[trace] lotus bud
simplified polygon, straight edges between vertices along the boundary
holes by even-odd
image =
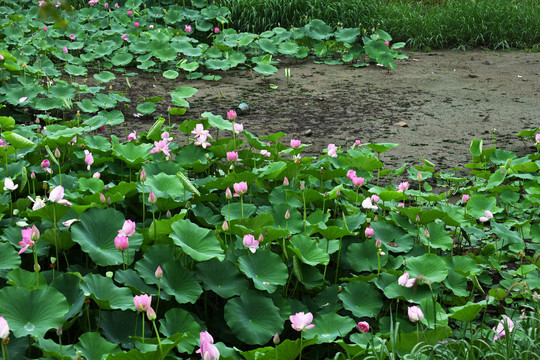
[[[274,344],[277,345],[280,343],[280,338],[278,333],[276,332],[277,333],[273,336],[273,340],[272,338]]]
[[[428,239],[430,238],[430,234],[427,228],[426,228],[424,232],[425,237]]]
[[[157,316],[153,308],[149,307],[147,310],[147,318],[151,321],[155,321],[155,320]]]
[[[36,175],[34,171],[32,171],[30,176],[32,180],[35,180],[36,179]]]
[[[305,190],[305,183],[306,182],[302,181],[300,183],[300,190],[303,190],[301,191]]]
[[[167,218],[171,218],[172,216],[172,214],[170,210],[167,210],[166,215]]]
[[[232,199],[233,196],[231,191],[229,187],[228,186],[225,192],[226,199],[228,199],[228,200]]]
[[[285,214],[285,218],[286,220],[290,219],[290,212],[288,208]]]
[[[141,182],[145,182],[147,178],[146,172],[144,168],[141,170],[140,177]]]
[[[149,203],[154,204],[157,202],[157,198],[151,190],[148,198]]]
[[[110,197],[107,197],[107,199],[106,203],[109,205],[111,205],[111,201],[112,202]]]
[[[163,276],[163,272],[161,267],[159,266],[158,266],[155,272],[155,276],[157,279],[161,279]]]
[[[60,158],[61,157],[61,153],[59,149],[58,150],[58,146],[55,150],[54,154],[56,158]]]
[[[289,179],[288,181],[287,177],[284,177],[283,183],[283,187],[284,185],[285,187],[289,186]]]
[[[382,245],[380,238],[377,238],[376,243],[376,247],[380,248]]]
[[[100,193],[100,201],[102,204],[106,203],[106,199],[103,193]]]
[[[224,221],[222,225],[222,230],[226,232],[227,231],[229,230],[229,226],[227,222],[228,221]]]

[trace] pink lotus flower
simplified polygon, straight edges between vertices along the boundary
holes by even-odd
[[[408,308],[408,316],[410,321],[413,322],[417,322],[422,320],[423,318],[424,320],[424,315],[420,308],[417,306],[413,306]]]
[[[185,25],[185,29],[184,29],[186,33],[190,33],[192,30],[192,29],[191,25]]]
[[[399,202],[401,203],[398,203],[397,207],[405,208],[405,204],[403,202]]]
[[[21,246],[21,250],[18,253],[19,255],[25,252],[28,248],[32,248],[35,244],[35,240],[36,241],[39,239],[40,235],[39,231],[35,225],[33,225],[32,228],[21,229],[22,239],[18,244]]]
[[[73,33],[72,34],[71,33],[69,37],[71,40],[75,40],[76,38],[76,37]]]
[[[118,230],[118,233],[125,236],[129,237],[135,234],[136,230],[136,223],[133,221],[128,219],[127,221],[126,219],[121,230]]]
[[[38,6],[41,7],[46,6],[47,4],[47,2],[42,0],[38,1]]]
[[[385,43],[384,41],[385,45],[389,46],[387,45],[389,45],[389,41],[385,41]]]
[[[128,237],[124,235],[119,233],[115,238],[114,241],[115,246],[118,250],[122,252],[127,250],[129,246],[129,239]]]
[[[231,121],[234,121],[236,119],[237,115],[236,111],[234,110],[229,110],[227,113],[227,119]]]
[[[376,243],[376,247],[379,248],[382,246],[382,242],[381,242],[380,238],[377,238]]]
[[[365,179],[362,177],[356,177],[352,179],[353,185],[357,187],[361,187],[364,183]]]
[[[337,158],[338,156],[337,151],[338,149],[336,145],[334,144],[329,144],[328,146],[328,150],[327,152],[330,157]]]
[[[243,181],[239,183],[234,183],[233,186],[235,192],[234,196],[241,196],[247,192],[247,187],[248,189],[247,182]]]
[[[46,26],[42,28],[44,29],[42,30],[47,31],[48,29],[48,27]]]
[[[214,33],[217,34],[221,31],[220,30],[217,26],[215,29],[214,27]]]
[[[380,201],[380,197],[378,195],[374,194],[371,197],[372,202],[374,203],[378,203]]]
[[[357,328],[360,332],[365,333],[369,332],[370,327],[368,322],[362,321],[364,322],[360,322],[357,324]]]
[[[398,278],[398,284],[407,288],[411,288],[415,284],[416,280],[416,278],[409,279],[409,273],[407,272],[406,271],[403,275]]]
[[[285,217],[286,220],[290,219],[290,211],[291,210],[287,209],[284,217]]]
[[[68,200],[64,199],[64,188],[61,186],[57,186],[50,192],[49,196],[49,200],[58,204],[63,205],[71,206],[72,205]]]
[[[104,7],[106,10],[109,6],[109,4],[108,3],[104,3]]]
[[[50,169],[50,161],[47,159],[46,159],[42,161],[41,166],[44,171],[52,174],[52,169]]]
[[[154,29],[154,25],[150,24],[152,25],[148,25],[149,30],[150,29]]]
[[[117,8],[119,8],[119,4],[117,3],[115,3],[114,7]]]
[[[209,131],[204,129],[204,125],[202,124],[196,124],[195,128],[193,129],[191,133],[194,134],[194,137],[207,136],[209,136]]]
[[[154,204],[157,202],[157,198],[153,192],[151,190],[149,194],[148,201],[149,203]]]
[[[420,171],[418,171],[417,176],[417,181],[420,182],[424,179],[423,178],[422,175]]]
[[[211,146],[211,143],[207,141],[207,136],[203,135],[202,135],[198,137],[194,143],[195,144],[193,145],[200,146],[204,149],[205,149],[210,146]]]
[[[199,353],[204,360],[218,360],[220,356],[219,350],[217,348],[213,343],[214,341],[211,335],[206,331],[200,333],[200,349],[197,350],[196,353]]]
[[[351,169],[352,170],[348,170],[347,174],[347,178],[351,180],[352,183],[353,179],[357,177],[356,171],[355,171]]]
[[[90,170],[91,166],[92,165],[94,161],[92,153],[89,152],[89,150],[84,150],[85,155],[85,159],[84,160],[87,165],[87,170]]]
[[[469,201],[470,197],[468,194],[464,194],[463,196],[462,194],[462,201],[463,203],[467,203]]]
[[[163,152],[166,156],[170,156],[170,153],[169,144],[166,140],[162,140],[160,141],[154,141],[154,143],[155,147],[149,152],[152,153],[156,153]]]
[[[301,140],[296,139],[292,139],[291,138],[290,143],[291,148],[296,149],[298,149],[301,145]]]
[[[133,297],[135,307],[137,311],[141,312],[145,312],[151,307],[152,295],[143,294],[141,295],[137,295]]]
[[[235,133],[238,134],[243,131],[243,125],[244,124],[234,123],[233,128]]]
[[[161,267],[159,266],[158,266],[155,272],[155,276],[157,279],[161,279],[163,276],[163,271]]]
[[[149,306],[146,312],[148,320],[153,321],[155,321],[157,317],[157,316],[153,308]]]
[[[407,182],[401,182],[397,187],[397,192],[403,192],[408,189],[409,185],[409,183]]]
[[[535,143],[536,145],[540,144],[540,132],[538,133],[536,133],[535,136]]]
[[[292,328],[297,331],[302,331],[310,329],[315,327],[315,325],[310,323],[313,321],[313,316],[311,312],[304,314],[304,312],[299,312],[294,315],[292,315],[288,318],[290,319]]]
[[[227,159],[232,162],[234,162],[238,160],[238,152],[232,151],[231,152],[227,152]]]
[[[127,35],[128,34],[124,34],[120,37],[125,41],[129,41],[129,39]]]
[[[493,215],[489,210],[485,210],[485,216],[480,217],[479,220],[479,221],[483,223],[487,222],[494,217],[493,216]]]
[[[67,47],[64,46],[62,51],[64,52],[62,53],[68,53],[68,51]]]
[[[75,218],[73,219],[72,219],[62,222],[63,225],[67,227],[69,227],[75,222],[80,221],[80,220]]]
[[[128,16],[131,16],[132,15],[132,11],[130,10],[128,10],[127,13]]]
[[[222,230],[226,232],[229,230],[229,226],[227,222],[228,221],[224,221],[222,225]]]
[[[431,238],[430,237],[430,234],[428,229],[426,227],[424,233],[424,234],[427,239]]]
[[[229,187],[227,187],[225,193],[226,199],[230,200],[230,198],[231,200],[233,196],[231,191]]]
[[[288,181],[287,177],[284,177],[283,183],[283,187],[284,185],[285,187],[289,186],[289,179]]]
[[[98,180],[101,176],[100,172],[96,172],[91,176],[94,178],[98,178]]]
[[[10,330],[7,322],[3,316],[0,316],[0,339],[7,339],[9,335]]]
[[[502,314],[502,318],[499,322],[497,326],[492,328],[492,330],[496,333],[494,336],[493,341],[497,341],[496,340],[505,338],[506,334],[505,327],[505,325],[507,330],[508,328],[508,332],[512,332],[514,327],[514,322],[507,316]]]
[[[134,22],[134,26],[138,28],[140,26],[139,22]]]
[[[361,141],[358,139],[356,140],[355,141],[355,145],[357,146],[361,145]]]
[[[259,247],[259,241],[255,240],[254,236],[251,234],[245,234],[243,240],[243,245],[249,249],[254,254]]]
[[[140,173],[140,178],[141,182],[145,182],[147,178],[147,175],[145,169],[143,168]]]
[[[365,230],[365,236],[368,237],[372,237],[374,234],[374,229],[369,227],[368,226]]]
[[[261,155],[262,155],[268,158],[269,157],[271,156],[271,153],[267,150],[264,149],[260,151]]]
[[[36,196],[36,198],[35,200],[28,196],[28,198],[34,205],[32,206],[32,210],[35,211],[40,209],[46,206],[44,199],[43,201],[40,196]]]

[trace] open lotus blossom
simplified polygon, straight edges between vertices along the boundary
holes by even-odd
[[[234,162],[238,160],[238,152],[232,151],[231,152],[227,152],[227,159],[232,162]]]
[[[214,343],[213,337],[206,331],[200,333],[200,349],[197,350],[196,353],[199,353],[204,360],[215,360],[219,359],[220,355],[219,351],[213,343]]]
[[[211,143],[207,141],[207,137],[208,136],[202,135],[198,137],[194,143],[196,146],[200,146],[205,149],[210,146],[211,146]]]
[[[155,147],[149,152],[152,153],[158,153],[163,152],[166,156],[170,156],[169,142],[165,141],[167,140],[162,140],[160,141],[154,141],[154,143]]]
[[[57,186],[50,192],[49,196],[49,200],[58,204],[63,205],[71,206],[72,205],[68,200],[64,199],[64,188],[61,186]]]
[[[485,210],[485,216],[480,217],[479,220],[479,221],[483,223],[487,222],[491,219],[493,218],[493,214],[488,210]]]
[[[347,178],[351,180],[352,182],[353,180],[353,179],[357,177],[356,171],[352,170],[348,170],[347,174]]]
[[[133,221],[128,219],[127,221],[126,219],[121,230],[118,230],[118,233],[126,236],[129,237],[135,234],[136,230],[136,223]]]
[[[84,150],[85,155],[85,159],[84,160],[87,165],[87,170],[90,170],[91,166],[94,162],[93,156],[92,153],[89,152],[89,150]]]
[[[365,209],[377,210],[378,208],[378,206],[374,205],[371,197],[366,197],[362,202],[362,207]]]
[[[21,250],[18,253],[19,255],[23,253],[28,249],[33,247],[35,244],[40,235],[39,231],[34,224],[32,228],[21,229],[22,239],[18,244],[21,246]]]
[[[184,29],[186,33],[190,33],[192,30],[192,29],[191,25],[185,25],[185,29]]]
[[[207,136],[208,138],[209,134],[209,130],[205,130],[203,124],[196,124],[195,128],[190,132],[195,136],[193,137]]]
[[[352,180],[354,186],[359,187],[361,187],[364,183],[365,179],[362,177],[354,177]]]
[[[410,276],[408,272],[405,272],[403,275],[398,278],[398,284],[405,287],[410,288],[415,285],[416,279],[417,278],[412,278],[408,277]]]
[[[507,316],[502,314],[502,318],[499,322],[497,326],[492,328],[492,330],[496,333],[494,336],[493,341],[504,338],[506,335],[506,329],[509,331],[507,332],[512,332],[514,328],[514,322]]]
[[[407,182],[401,182],[397,187],[397,192],[403,192],[409,188],[409,183]]]
[[[260,151],[261,155],[265,156],[266,157],[270,157],[271,155],[271,153],[267,150],[264,149]]]
[[[138,142],[138,138],[137,137],[136,131],[134,131],[130,133],[127,138],[127,141],[131,141],[134,140]]]
[[[378,195],[374,194],[372,196],[371,194],[371,199],[373,203],[378,203],[380,201],[380,197]]]
[[[4,181],[4,188],[3,186],[4,191],[13,191],[17,189],[18,188],[18,184],[14,184],[13,180],[9,179],[11,178],[6,177]]]
[[[152,295],[143,294],[141,295],[137,295],[133,297],[135,307],[137,311],[141,312],[145,312],[151,307]]]
[[[70,34],[69,38],[72,40],[76,40],[76,36],[72,33],[73,34]]]
[[[374,234],[374,229],[370,227],[367,227],[365,230],[365,236],[368,237],[372,237]]]
[[[301,140],[295,139],[291,139],[290,144],[291,148],[296,149],[298,149],[301,145]]]
[[[64,46],[62,51],[64,52],[62,53],[68,53],[68,51],[67,47]]]
[[[19,99],[19,103],[23,103],[24,102],[29,98],[25,96],[26,97],[22,97]]]
[[[329,144],[328,146],[328,150],[327,154],[331,157],[336,158],[338,157],[337,151],[338,149],[336,145],[334,144]]]
[[[236,111],[234,110],[229,110],[227,113],[227,119],[231,121],[234,121],[236,119],[237,115]]]
[[[75,218],[73,219],[72,219],[62,222],[63,225],[67,227],[69,227],[74,223],[81,220]]]
[[[257,240],[255,240],[254,236],[251,234],[245,234],[243,240],[243,245],[249,249],[254,254],[259,247],[259,241]]]
[[[140,23],[138,22],[134,22],[134,26],[137,27],[141,26],[140,25]]]
[[[241,182],[232,184],[235,192],[234,196],[239,197],[237,196],[241,196],[246,193],[248,188],[247,183],[248,182],[243,181]]]
[[[357,328],[360,332],[365,333],[369,332],[370,327],[368,322],[362,321],[357,324]]]
[[[129,39],[127,35],[128,34],[124,34],[120,37],[125,41],[129,41]],[[142,117],[142,114],[141,115]]]
[[[310,323],[313,321],[313,316],[311,312],[306,313],[306,314],[303,312],[299,312],[294,315],[292,315],[288,318],[290,319],[292,328],[297,331],[302,331],[310,329],[315,327],[315,325]]]
[[[413,322],[417,322],[422,320],[423,318],[424,320],[424,315],[420,308],[417,306],[413,306],[408,308],[408,316],[410,321]]]
[[[46,206],[45,201],[46,200],[41,199],[41,197],[40,196],[36,196],[36,199],[32,199],[29,195],[28,198],[33,204],[32,209],[32,210],[36,211]]]
[[[52,174],[52,169],[50,169],[50,161],[47,159],[46,159],[42,161],[41,166],[44,171]]]
[[[536,145],[540,144],[540,132],[538,133],[536,133],[535,136],[535,143]]]
[[[0,339],[7,339],[9,335],[10,330],[7,322],[3,316],[0,316]]]
[[[467,203],[469,201],[470,197],[468,194],[464,194],[462,197],[462,201],[463,203]]]

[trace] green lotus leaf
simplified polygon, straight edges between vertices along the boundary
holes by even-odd
[[[345,288],[343,292],[338,295],[339,298],[343,303],[344,308],[352,312],[354,316],[359,318],[364,317],[376,318],[383,305],[383,300],[382,296],[377,289],[376,289],[368,283],[357,281],[359,282],[350,282]]]
[[[176,300],[179,304],[190,303],[194,304],[201,295],[203,291],[199,283],[196,279],[194,274],[182,266],[179,261],[172,261],[162,265],[163,277],[161,280],[162,286],[162,291],[164,291],[168,294],[175,297]]]
[[[37,283],[37,278],[34,272],[27,271],[21,268],[16,268],[6,274],[7,284],[18,287],[25,288],[30,290],[38,288]],[[39,275],[40,286],[46,283],[46,281],[42,274]]]
[[[483,308],[487,307],[487,302],[484,300],[477,303],[474,303],[469,301],[465,305],[452,307],[449,310],[449,317],[465,322],[470,322],[474,320]]]
[[[10,128],[14,126],[15,124],[15,120],[13,117],[9,116],[0,116],[0,126],[5,129],[6,128]]]
[[[68,64],[66,64],[65,69],[67,73],[73,76],[86,76],[87,74],[87,70],[85,67],[76,65]]]
[[[133,59],[133,55],[129,53],[118,53],[111,58],[111,62],[116,66],[125,66],[131,63]]]
[[[318,316],[314,316],[314,320],[315,328],[304,331],[304,339],[312,339],[317,337],[317,344],[328,343],[332,343],[337,337],[343,338],[347,336],[347,335],[356,325],[355,321],[349,317],[344,317],[332,312]]]
[[[39,98],[38,100],[37,98],[35,105],[35,109],[43,111],[47,111],[47,110],[63,108],[66,104],[63,102],[61,98]]]
[[[192,336],[184,338],[177,346],[177,350],[181,353],[192,353],[198,345],[199,335],[202,329],[201,327],[192,314],[185,310],[180,308],[172,308],[165,313],[164,318],[159,320],[160,326],[160,332],[164,334],[167,338],[178,333],[187,333]]]
[[[265,76],[269,76],[275,74],[278,70],[276,67],[270,64],[259,64],[253,69],[257,72]]]
[[[375,246],[376,239],[370,239],[360,243],[352,243],[347,250],[347,258],[355,272],[372,271],[377,270],[380,262],[380,266],[384,267],[388,261],[389,256],[379,256],[378,253],[379,249]]]
[[[496,209],[496,197],[487,197],[483,195],[472,195],[467,203],[466,208],[467,206],[467,211],[472,217],[479,218],[485,215],[485,210],[488,210],[492,212]]]
[[[295,253],[302,262],[311,266],[315,266],[319,264],[326,265],[329,263],[329,256],[325,249],[320,248],[316,242],[311,238],[305,235],[299,235],[301,234],[293,236],[290,240],[291,246],[288,246],[290,250]]]
[[[65,358],[69,357],[71,359],[76,358],[76,351],[73,345],[61,345],[57,343],[51,339],[38,338],[35,346],[39,348],[43,353],[43,355],[50,359],[56,358],[57,359],[61,359],[60,350]],[[12,355],[11,349],[9,354]]]
[[[76,316],[81,310],[84,304],[85,296],[79,285],[80,285],[81,279],[77,276],[69,273],[65,273],[56,276],[50,284],[50,286],[54,288],[64,295],[70,306],[69,311],[65,314],[64,319],[66,321]]]
[[[176,245],[180,246],[185,253],[197,261],[205,261],[214,258],[216,258],[221,261],[225,258],[224,253],[219,241],[212,230],[202,228],[188,220],[178,220],[171,226],[174,232],[170,236]]]
[[[163,198],[169,198],[175,200],[180,200],[184,198],[185,194],[185,190],[181,182],[176,175],[168,175],[164,173],[160,173],[157,175],[152,176],[148,176],[145,184],[148,194],[150,189],[158,199]]]
[[[18,268],[21,262],[21,257],[17,254],[17,250],[15,250],[11,244],[7,243],[0,243],[0,271],[5,270],[9,270],[13,269]]]
[[[345,43],[351,44],[355,42],[357,38],[360,34],[360,29],[358,28],[343,28],[345,29],[341,29],[335,33],[335,36],[336,40]]]
[[[118,310],[114,311],[101,311],[101,319],[100,330],[107,340],[112,343],[121,345],[124,348],[133,348],[133,343],[134,329],[140,329],[142,328],[142,320],[147,317],[141,317],[136,311],[127,311]],[[151,326],[145,327],[145,337],[152,337],[152,331]],[[142,334],[140,330],[138,330],[138,334]]]
[[[299,48],[298,44],[296,42],[292,41],[287,41],[279,44],[278,49],[279,53],[280,53],[284,55],[290,55],[288,56],[294,55],[298,52]]]
[[[176,71],[172,70],[167,70],[162,74],[163,76],[164,77],[168,79],[176,79],[179,75],[180,74]]]
[[[232,220],[236,220],[241,219],[243,213],[244,218],[248,218],[255,214],[258,208],[254,205],[250,204],[232,203],[226,205],[221,208],[221,214],[227,221]]]
[[[443,258],[435,254],[425,254],[418,257],[414,257],[407,259],[406,271],[408,271],[411,278],[415,278],[421,275],[425,278],[431,282],[441,282],[445,280],[448,275],[448,268]]]
[[[35,143],[31,141],[25,137],[14,132],[3,132],[3,136],[9,143],[9,144],[18,149],[29,148],[35,147]]]
[[[111,278],[106,277],[96,274],[88,274],[83,279],[84,283],[81,283],[80,287],[85,293],[89,293],[92,298],[101,309],[108,310],[114,309],[129,310],[135,310],[133,299],[133,296],[130,289],[124,287],[120,288],[116,286]]]
[[[137,112],[143,114],[150,114],[156,111],[156,107],[155,103],[151,102],[144,102],[144,103],[137,105]]]
[[[80,245],[82,250],[88,254],[97,265],[102,266],[119,265],[123,263],[122,252],[118,251],[114,244],[114,240],[124,223],[125,219],[122,213],[111,208],[104,209],[94,208],[89,208],[80,215],[80,220],[72,225],[71,230],[73,240]],[[124,254],[124,261],[128,264],[132,263],[136,252],[142,244],[142,235],[136,234],[129,238],[129,251],[130,255],[128,260],[127,254]]]
[[[259,45],[262,50],[268,53],[273,55],[277,53],[277,47],[275,43],[270,39],[263,38],[259,40]]]
[[[77,103],[78,106],[81,111],[89,113],[94,113],[99,111],[99,107],[95,105],[96,104],[89,99],[83,99],[82,101],[78,102]]]
[[[323,21],[318,19],[314,19],[307,24],[304,28],[308,36],[316,40],[324,40],[330,38],[333,34],[333,29]]]
[[[158,266],[162,266],[167,263],[175,260],[173,245],[154,245],[146,249],[142,259],[135,264],[135,269],[143,280],[148,284],[158,284],[158,280],[155,276],[155,272]]]
[[[430,236],[425,243],[429,244],[430,247],[438,249],[447,250],[452,249],[453,245],[453,240],[443,226],[439,223],[432,222],[426,225],[429,232]]]
[[[171,93],[171,95],[173,102],[173,104],[176,99],[183,99],[191,97],[198,91],[196,88],[190,87],[184,87],[182,86],[178,88],[178,89]],[[183,105],[179,105],[177,106],[181,106]]]
[[[220,59],[210,59],[205,62],[205,65],[208,69],[213,70],[221,70],[225,71],[231,68],[231,65],[228,61]]]
[[[154,145],[146,143],[140,144],[136,144],[132,142],[125,143],[114,146],[113,150],[113,154],[128,164],[132,166],[141,164],[145,161],[151,156],[150,151]]]
[[[116,271],[114,275],[114,279],[117,283],[121,283],[125,285],[131,289],[133,293],[138,294],[144,293],[145,294],[156,296],[158,295],[158,291],[157,287],[147,285],[136,271],[132,269],[122,270]],[[161,293],[160,295],[162,299],[167,300],[171,298],[165,293]],[[154,273],[155,275],[155,268]]]
[[[62,98],[72,99],[74,98],[76,93],[76,89],[73,86],[69,85],[62,85],[58,84],[49,88],[50,96]]]
[[[249,285],[247,280],[243,277],[241,275],[234,263],[228,260],[220,261],[216,259],[210,259],[212,260],[197,264],[197,277],[202,281],[205,290],[212,290],[221,297],[228,298],[241,294]]]
[[[283,262],[280,256],[266,249],[259,249],[255,254],[241,255],[238,259],[240,271],[253,281],[256,288],[271,293],[275,291],[279,285],[285,285],[289,275],[287,266]]]
[[[106,83],[116,79],[116,76],[111,72],[107,71],[103,71],[101,72],[92,76],[99,82],[102,83]]]
[[[262,345],[268,343],[275,333],[280,333],[283,329],[283,321],[280,315],[279,310],[274,304],[271,299],[263,296],[252,291],[246,291],[241,296],[230,299],[224,307],[224,316],[227,323],[237,338],[243,342],[252,345]]]
[[[16,338],[24,337],[28,335],[34,337],[43,338],[48,330],[52,329],[56,330],[64,321],[64,316],[69,310],[69,306],[65,296],[52,287],[47,287],[33,290],[17,287],[5,287],[0,290],[0,304],[2,304],[2,315],[7,321],[11,330]]]
[[[191,72],[196,70],[199,66],[199,63],[195,61],[191,62],[180,63],[180,68],[185,71]]]
[[[101,108],[106,109],[114,108],[118,102],[115,98],[110,95],[109,95],[102,93],[97,93],[92,100],[95,104]]]
[[[116,344],[111,343],[106,340],[97,332],[88,332],[78,336],[79,342],[75,345],[75,349],[82,352],[86,360],[102,360],[105,356],[109,354],[113,354],[120,351],[120,347]]]
[[[146,70],[152,67],[157,64],[155,62],[151,60],[148,60],[141,63],[142,64],[137,65],[137,68],[144,70]]]

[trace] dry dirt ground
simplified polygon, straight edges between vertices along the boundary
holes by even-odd
[[[514,136],[522,130],[540,127],[540,54],[523,52],[498,52],[478,50],[463,52],[446,50],[427,53],[404,51],[410,59],[397,61],[397,70],[391,72],[376,66],[357,68],[346,65],[332,65],[316,64],[312,60],[298,61],[280,58],[279,72],[264,79],[247,69],[216,73],[223,77],[221,81],[186,80],[181,76],[173,81],[165,79],[159,74],[141,74],[130,79],[131,86],[128,96],[133,100],[126,112],[128,128],[145,132],[154,122],[153,117],[131,117],[142,97],[161,96],[165,99],[158,103],[158,113],[166,114],[170,101],[169,93],[180,86],[191,86],[199,90],[190,100],[191,106],[185,115],[171,119],[178,124],[185,120],[193,120],[206,111],[225,117],[227,111],[244,102],[250,106],[250,113],[238,117],[237,121],[243,124],[245,129],[257,135],[265,135],[281,131],[288,135],[282,139],[286,144],[291,137],[313,145],[306,149],[304,155],[317,155],[331,142],[342,147],[358,139],[362,142],[380,142],[399,143],[398,147],[385,152],[381,159],[388,168],[395,168],[406,162],[412,165],[418,164],[425,157],[443,171],[462,166],[470,161],[469,147],[472,138],[483,139],[485,148],[491,146],[494,138],[497,147],[523,155],[534,150],[531,142]],[[290,68],[291,77],[287,81],[284,68]],[[270,84],[278,85],[277,89],[271,89]]]

